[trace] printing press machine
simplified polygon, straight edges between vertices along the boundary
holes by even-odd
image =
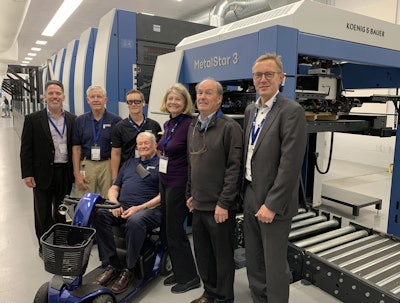
[[[153,76],[149,107],[149,117],[163,124],[169,117],[159,112],[159,104],[153,100],[161,100],[166,89],[176,81],[186,85],[191,93],[195,94],[195,85],[209,76],[220,82],[224,88],[224,99],[221,107],[222,111],[240,122],[246,105],[257,98],[252,81],[251,67],[255,59],[266,52],[274,52],[282,56],[285,78],[282,94],[300,103],[308,113],[319,115],[327,112],[327,120],[311,119],[307,122],[308,144],[302,171],[302,193],[305,211],[294,218],[290,238],[288,259],[293,277],[293,282],[301,280],[317,286],[342,301],[354,303],[377,302],[381,303],[400,302],[400,254],[400,191],[396,190],[400,181],[400,133],[397,128],[400,97],[398,90],[400,84],[400,26],[395,24],[349,12],[308,0],[303,0],[292,4],[185,38],[177,46],[175,52],[158,56]],[[336,132],[384,137],[396,136],[387,234],[353,223],[344,226],[342,218],[315,209],[314,200],[321,200],[321,185],[318,180],[320,172],[315,159],[318,149],[318,133]],[[351,113],[351,109],[367,102],[380,103],[392,102],[394,106],[393,125],[389,127],[387,121],[388,115],[361,115]],[[388,95],[379,95],[348,97],[346,92],[359,89],[378,89],[391,89],[395,92]],[[359,208],[368,204],[355,205],[349,204],[354,206],[352,215],[357,216]],[[372,201],[379,211],[381,201]],[[242,234],[238,232],[238,242],[243,243]]]

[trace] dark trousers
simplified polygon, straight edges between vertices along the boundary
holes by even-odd
[[[204,285],[204,296],[217,302],[234,302],[234,293],[233,288],[235,272],[234,254],[235,222],[235,212],[231,211],[229,213],[228,220],[223,223],[216,223],[214,217],[214,211],[201,211],[195,210],[193,213],[193,219],[192,226],[195,254],[199,272]]]
[[[134,268],[136,262],[140,255],[140,251],[146,238],[148,232],[160,226],[162,216],[160,207],[153,209],[146,209],[138,212],[131,216],[126,220],[119,217],[117,219],[108,209],[97,209],[95,213],[92,216],[92,224],[96,231],[96,239],[98,246],[100,261],[108,261],[113,257],[117,255],[112,226],[126,224],[125,228],[126,250],[127,248],[126,260],[127,268],[131,270]]]
[[[65,223],[65,216],[60,214],[58,211],[58,207],[62,202],[65,196],[70,194],[72,186],[71,182],[68,181],[67,172],[67,164],[56,164],[54,168],[53,179],[50,187],[46,189],[33,188],[34,204],[34,214],[35,230],[40,246],[40,237],[56,223]]]
[[[289,299],[290,269],[287,260],[288,238],[291,226],[291,219],[280,220],[278,217],[271,223],[262,223],[254,216],[260,207],[260,201],[256,201],[254,192],[252,186],[247,186],[244,197],[244,220],[243,225],[245,244],[247,274],[252,297],[254,303],[287,303]]]
[[[185,187],[173,187],[160,184],[161,203],[163,214],[163,228],[166,232],[167,244],[175,278],[178,283],[186,283],[194,279],[197,275],[197,271],[189,240],[188,239],[184,226],[184,222],[189,212],[186,204],[185,191]]]

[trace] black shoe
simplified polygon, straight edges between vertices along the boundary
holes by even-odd
[[[177,283],[175,279],[175,277],[176,276],[172,275],[168,277],[164,280],[164,283],[163,281],[164,286],[171,286],[176,284]]]
[[[172,293],[183,293],[193,289],[198,288],[201,286],[199,277],[197,275],[195,278],[190,281],[186,283],[182,284],[179,283],[172,287],[171,290]]]

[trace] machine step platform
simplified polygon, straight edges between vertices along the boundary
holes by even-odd
[[[324,184],[322,190],[322,194],[321,198],[330,201],[341,204],[347,206],[352,207],[352,212],[353,216],[359,216],[360,208],[365,207],[372,205],[375,205],[375,208],[378,212],[382,207],[382,199],[377,198],[346,190],[338,188]]]

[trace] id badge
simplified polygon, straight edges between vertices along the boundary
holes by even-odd
[[[101,146],[92,146],[91,151],[91,160],[96,161],[100,161],[101,159],[100,154],[101,156],[100,147]]]
[[[159,172],[166,174],[167,172],[168,161],[168,157],[162,156],[161,156],[159,160]]]
[[[60,144],[59,145],[59,150],[61,154],[65,154],[69,153],[67,151],[67,145],[64,143]]]

